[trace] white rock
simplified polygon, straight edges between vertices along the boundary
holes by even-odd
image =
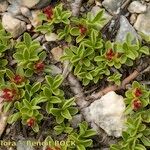
[[[7,10],[11,15],[15,16],[21,14],[20,5],[18,3],[14,3],[10,5],[9,6]]]
[[[140,32],[142,32],[147,35],[150,36],[150,5],[149,8],[146,13],[142,14],[141,14],[138,16],[136,21],[134,25],[135,29],[139,31]]]
[[[134,1],[129,5],[128,9],[130,13],[142,13],[146,12],[147,7],[138,1]]]
[[[135,23],[137,18],[137,14],[131,14],[130,19],[130,23],[133,24]]]
[[[63,56],[63,49],[59,47],[56,47],[52,49],[51,52],[53,56],[54,60],[55,60],[59,62],[61,57]]]
[[[33,27],[36,27],[42,24],[42,20],[41,22],[38,16],[40,12],[39,10],[33,10],[35,11],[31,11],[31,17],[29,17],[29,21],[30,20]]]
[[[124,42],[128,33],[130,33],[134,38],[134,44],[138,39],[138,34],[137,34],[135,29],[133,27],[129,22],[127,18],[125,16],[121,15],[120,18],[120,27],[117,33],[116,40],[118,42]]]
[[[45,37],[46,41],[56,41],[58,39],[58,35],[54,33],[49,33],[51,34],[47,33],[49,34],[45,34]]]
[[[26,26],[25,22],[21,21],[17,19],[12,16],[10,15],[12,14],[6,13],[5,13],[2,18],[2,24],[6,31],[10,32],[14,38],[18,37],[19,36],[26,30]]]
[[[8,2],[6,1],[0,1],[0,12],[5,12],[7,10],[8,6]]]
[[[39,0],[9,0],[7,1],[11,4],[17,3],[21,6],[25,6],[29,8],[32,8],[33,7],[41,1]]]
[[[41,1],[39,0],[21,0],[21,5],[24,6],[29,7],[27,8],[32,8],[33,7]]]
[[[102,4],[106,9],[107,10],[111,13],[118,14],[120,10],[120,8],[122,4],[124,1],[125,0],[104,0],[102,3]]]
[[[90,122],[91,122],[94,129],[98,132],[98,128],[101,128],[110,136],[120,137],[124,128],[125,116],[124,117],[125,106],[124,99],[122,96],[118,95],[113,91],[112,91],[100,98],[102,99],[97,100],[90,105],[87,109],[85,114]]]
[[[30,11],[27,7],[22,7],[20,8],[22,15],[23,15],[28,18],[32,16],[31,12]]]

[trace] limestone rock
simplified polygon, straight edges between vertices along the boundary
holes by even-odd
[[[124,117],[125,105],[123,96],[117,95],[113,90],[102,97],[98,100],[94,101],[87,109],[85,112],[87,113],[83,115],[86,115],[88,119],[88,121],[90,121],[93,128],[94,129],[98,132],[98,129],[101,128],[110,136],[120,137],[124,128],[125,116]]]
[[[22,6],[20,9],[23,16],[27,17],[28,18],[32,17],[31,11],[26,7]]]
[[[126,37],[127,34],[129,33],[133,34],[131,35],[134,36],[135,43],[137,39],[138,41],[138,35],[135,30],[129,22],[127,18],[125,16],[121,16],[120,19],[120,27],[117,34],[116,39],[117,42],[121,42],[125,41]]]
[[[105,8],[107,10],[111,13],[117,14],[118,13],[121,6],[124,1],[125,0],[104,0],[102,3],[102,4]]]
[[[138,1],[134,1],[129,5],[128,9],[130,13],[142,13],[146,12],[147,7],[145,6],[147,5],[144,5]]]
[[[150,36],[150,6],[146,13],[142,14],[139,15],[134,25],[135,29],[139,31],[140,32],[142,32],[147,35]]]
[[[6,31],[10,32],[14,38],[18,37],[19,36],[26,30],[26,26],[25,22],[19,20],[15,18],[10,14],[9,13],[5,13],[2,18],[2,24]]]
[[[8,2],[6,1],[0,1],[0,12],[5,12],[7,10],[8,6]]]
[[[11,4],[17,3],[21,6],[25,6],[29,8],[32,8],[33,7],[41,1],[39,0],[9,0],[7,1]]]
[[[21,14],[20,5],[19,4],[15,2],[15,4],[14,2],[11,6],[10,4],[7,10],[11,15],[15,16]]]
[[[27,143],[27,141],[23,140],[19,140],[17,143],[17,150],[33,150],[33,146],[32,148],[31,143]]]
[[[29,7],[27,8],[32,8],[33,7],[41,1],[39,0],[21,0],[21,5],[24,6]]]

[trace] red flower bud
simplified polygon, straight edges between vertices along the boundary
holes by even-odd
[[[133,104],[133,108],[135,111],[141,108],[142,106],[142,104],[140,100],[138,99],[136,99],[134,100],[132,106]]]
[[[106,58],[109,60],[112,60],[115,55],[115,54],[112,49],[108,49],[110,50],[107,50],[106,54]]]
[[[54,150],[52,148],[48,147],[47,146],[45,150]]]
[[[35,119],[34,118],[30,118],[27,120],[27,124],[29,127],[33,127],[35,123]]]
[[[142,90],[140,88],[136,88],[134,94],[136,97],[140,97],[142,94]]]
[[[24,80],[24,78],[23,77],[19,75],[15,75],[12,80],[15,84],[21,84]]]
[[[14,99],[16,92],[15,90],[11,90],[11,89],[6,88],[2,90],[2,96],[1,97],[6,101],[12,101]]]
[[[45,65],[42,61],[38,61],[35,65],[34,67],[37,73],[38,72],[42,72],[44,70],[45,66]]]
[[[53,10],[51,6],[48,6],[43,9],[43,13],[46,14],[47,19],[52,19],[53,15]]]
[[[83,35],[87,32],[87,28],[82,25],[79,25],[79,30],[81,35]]]

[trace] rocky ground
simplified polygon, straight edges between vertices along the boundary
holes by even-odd
[[[103,9],[105,10],[104,15],[106,19],[105,25],[102,30],[103,37],[112,41],[116,41],[121,42],[125,40],[127,33],[131,33],[134,37],[135,40],[139,39],[140,40],[144,39],[144,43],[149,46],[150,42],[150,38],[148,42],[145,42],[145,36],[150,37],[150,0],[61,0],[65,7],[71,10],[73,15],[77,16],[85,13],[86,12],[91,12],[94,14]],[[34,30],[37,26],[41,25],[41,21],[38,19],[38,15],[41,10],[45,7],[49,5],[56,5],[59,1],[55,0],[49,1],[51,0],[0,0],[0,16],[2,24],[6,31],[10,32],[15,40],[20,41],[24,32],[28,32],[32,35],[32,39],[35,39],[41,43],[46,50],[51,50],[50,58],[52,58],[51,67],[53,75],[62,74],[63,70],[60,61],[63,51],[59,46],[60,43],[57,41],[58,37],[55,33],[48,35],[34,32]],[[83,110],[84,114],[91,112],[89,116],[85,116],[89,122],[93,122],[96,124],[90,125],[96,129],[100,127],[101,129],[98,129],[99,137],[95,137],[94,142],[94,148],[91,150],[108,150],[110,144],[116,142],[116,137],[121,137],[122,128],[123,112],[125,109],[125,105],[123,101],[123,97],[118,95],[114,92],[110,92],[99,100],[94,102],[90,106]],[[30,134],[25,127],[20,126],[20,123],[16,123],[11,126],[9,124],[6,128],[5,132],[2,136],[1,140],[17,140],[24,141],[27,137],[32,139],[35,135],[31,132]],[[33,147],[29,147],[22,142],[17,142],[17,150],[34,150]],[[83,120],[82,114],[77,114],[74,118],[71,123],[75,128],[77,124]],[[148,80],[144,80],[150,77],[139,75],[136,80],[148,85],[150,84]],[[89,87],[85,87],[83,92],[90,94],[95,92],[93,91],[88,91]],[[44,128],[48,128],[47,124],[52,118],[48,118]],[[127,69],[129,68],[125,68],[128,72],[132,72],[134,68]],[[100,85],[101,88],[105,87],[105,82]],[[9,147],[8,150],[14,150],[14,147]],[[2,146],[1,150],[5,150],[6,148]],[[111,96],[111,99],[108,103],[107,101]],[[109,111],[107,107],[109,104],[110,106]],[[71,95],[75,95],[72,93],[67,92]],[[40,137],[39,133],[36,138]],[[145,33],[143,37],[141,33]],[[141,60],[143,64],[145,60]],[[96,87],[92,86],[92,90]],[[105,133],[101,130],[103,129],[106,132]],[[45,134],[46,130],[45,131],[41,134]],[[67,85],[69,90],[70,90],[69,86]],[[71,83],[72,85],[75,83]],[[102,120],[102,122],[98,120]]]

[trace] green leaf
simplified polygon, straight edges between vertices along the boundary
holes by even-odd
[[[53,86],[52,84],[53,88],[54,89],[55,89],[59,87],[62,83],[63,79],[63,76],[61,75],[57,75],[54,79]]]
[[[53,85],[53,78],[50,76],[46,76],[45,78],[47,83],[51,86]]]
[[[46,106],[46,110],[49,115],[51,112],[52,107],[53,109],[53,104],[51,102],[47,102]]]
[[[39,82],[35,82],[37,83],[34,83],[31,89],[31,92],[29,92],[33,94],[36,93],[41,87],[41,83]]]
[[[9,79],[13,79],[14,75],[15,76],[13,72],[9,69],[6,69],[6,75],[7,75]]]
[[[50,98],[50,102],[55,104],[56,103],[61,103],[61,99],[60,98],[55,96],[51,96]]]
[[[144,136],[142,136],[140,140],[142,141],[144,145],[150,147],[150,139]]]
[[[64,119],[64,117],[60,115],[58,116],[56,116],[56,122],[59,124],[63,123]]]
[[[72,120],[72,117],[70,113],[66,108],[65,110],[61,111],[61,115],[65,118],[70,120],[71,118]]]
[[[9,116],[7,121],[10,125],[11,124],[17,121],[21,116],[20,112],[18,112],[14,114],[10,116]]]
[[[54,116],[60,116],[60,109],[58,108],[53,108],[52,107],[51,112]]]
[[[64,105],[63,105],[62,109],[65,109],[73,105],[74,103],[74,98],[72,98],[70,99],[65,101]]]
[[[93,80],[93,77],[90,72],[86,74],[86,78],[90,80]]]
[[[150,53],[150,49],[146,46],[144,46],[140,48],[140,52],[141,52],[146,55],[149,55]]]
[[[76,36],[80,35],[80,32],[78,27],[74,27],[70,30],[70,34],[74,36]]]
[[[143,145],[139,144],[137,144],[135,148],[135,150],[147,150]]]
[[[35,125],[32,127],[33,131],[37,133],[38,131],[39,133],[39,126],[36,122]]]
[[[101,19],[103,15],[104,11],[103,10],[99,12],[98,12],[92,22],[94,23],[101,20]]]
[[[24,33],[23,38],[25,43],[27,47],[30,47],[32,41],[31,37],[28,33]]]

